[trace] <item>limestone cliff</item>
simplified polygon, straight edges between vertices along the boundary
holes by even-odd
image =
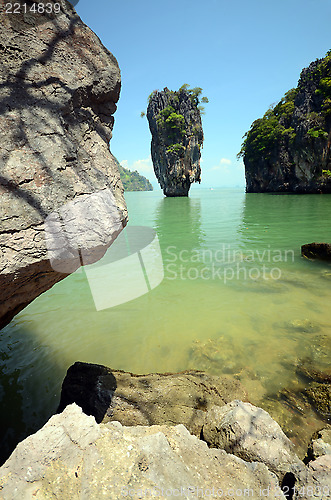
[[[92,262],[101,257],[126,222],[127,214],[119,173],[109,147],[114,120],[113,116],[120,93],[120,73],[117,61],[96,36],[81,20],[68,2],[61,0],[59,13],[49,17],[45,14],[14,14],[10,17],[1,9],[0,17],[0,222],[0,329],[36,297],[83,264]]]
[[[198,95],[190,90],[184,85],[179,91],[173,92],[166,88],[162,91],[154,91],[150,96],[147,112],[147,116],[152,137],[151,152],[155,174],[166,196],[187,196],[192,182],[200,182],[200,164],[201,150],[203,143],[203,135]]]
[[[307,68],[302,71],[297,87],[287,92],[282,100],[275,106],[270,108],[262,118],[255,121],[246,135],[240,154],[244,158],[247,192],[283,192],[306,193],[331,193],[331,50],[325,58],[316,60]]]

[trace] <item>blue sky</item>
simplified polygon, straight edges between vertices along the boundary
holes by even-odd
[[[165,0],[161,2],[154,0],[93,0],[80,0],[75,8],[83,21],[98,35],[103,43],[117,58],[122,74],[122,87],[111,144],[112,152],[124,166],[138,171],[150,179],[153,185],[157,186],[150,156],[150,144],[151,138],[146,118],[140,118],[140,112],[146,109],[148,95],[155,89],[161,90],[166,86],[175,91],[184,83],[203,88],[204,93],[209,99],[203,121],[205,139],[202,155],[202,187],[244,186],[244,169],[241,161],[236,160],[236,155],[240,148],[243,134],[248,130],[252,122],[264,114],[270,104],[278,101],[288,89],[296,86],[301,69],[317,58],[322,57],[331,47],[331,0],[207,0],[203,2],[195,0]]]

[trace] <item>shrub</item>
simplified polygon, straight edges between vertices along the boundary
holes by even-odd
[[[327,178],[330,179],[331,179],[331,171],[329,170],[322,170],[322,175]]]
[[[328,137],[328,133],[325,130],[321,129],[312,128],[308,130],[307,133],[310,137],[315,139],[317,138],[324,137]]]
[[[185,151],[185,147],[182,144],[176,143],[171,145],[167,148],[167,152],[175,153],[179,154],[184,152]]]

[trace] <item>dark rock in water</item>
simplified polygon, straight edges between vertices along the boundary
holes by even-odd
[[[325,58],[316,60],[307,68],[302,71],[297,88],[289,90],[278,104],[267,111],[263,117],[254,121],[244,140],[240,154],[244,158],[247,192],[277,192],[300,193],[331,193],[331,87],[330,83],[331,71],[331,50]]]
[[[85,263],[99,260],[128,219],[122,188],[114,158],[109,150],[116,107],[120,91],[120,72],[116,59],[101,43],[97,36],[83,23],[68,2],[62,2],[60,14],[53,20],[44,15],[44,22],[35,22],[33,14],[27,16],[13,14],[10,19],[2,8],[0,12],[0,172],[0,221],[0,328],[9,323],[13,317],[36,297]],[[64,265],[51,265],[46,242],[46,219],[50,228],[57,232],[57,240],[52,248]],[[118,216],[114,227],[109,209],[113,202]]]
[[[330,384],[323,384],[314,382],[307,388],[302,391],[311,403],[316,411],[323,417],[329,419],[331,418],[331,388]]]
[[[77,362],[69,368],[62,386],[61,399],[58,411],[62,411],[69,404],[74,402],[81,407],[86,414],[94,416],[98,422],[118,421],[127,426],[138,425],[184,424],[192,434],[199,436],[207,411],[214,405],[222,406],[234,399],[243,399],[247,396],[240,382],[231,378],[212,376],[202,372],[192,371],[170,374],[159,374],[137,375],[120,371],[116,371],[100,365]]]
[[[100,423],[103,419],[106,411],[110,405],[117,386],[116,379],[110,369],[102,365],[83,363],[77,362],[68,369],[62,387],[60,403],[57,412],[59,413],[63,411],[66,406],[74,402],[80,406],[86,415],[93,415],[97,423]]]
[[[154,91],[150,97],[147,112],[147,116],[152,137],[151,152],[155,174],[166,196],[187,196],[192,182],[200,182],[200,160],[203,141],[203,133],[200,112],[198,108],[199,99],[186,89],[181,89],[175,93],[166,88],[162,91]]]
[[[301,252],[302,256],[303,256],[310,259],[317,259],[329,261],[331,262],[331,244],[325,243],[309,243],[311,244],[306,244],[301,246]]]

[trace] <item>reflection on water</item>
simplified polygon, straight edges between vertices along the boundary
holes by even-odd
[[[201,230],[201,200],[198,198],[180,197],[182,198],[162,198],[156,206],[154,221],[154,227],[158,234],[160,242],[163,247],[170,244],[183,248],[188,248],[189,245],[191,249],[199,246],[203,240],[203,234]],[[171,228],[171,232],[169,232],[169,225]]]
[[[2,395],[15,420],[16,429],[35,428],[57,407],[62,380],[69,365],[78,360],[99,363],[136,373],[181,371],[189,368],[205,370],[215,374],[229,374],[242,381],[252,402],[266,408],[280,423],[297,444],[304,446],[314,430],[323,425],[309,405],[302,416],[279,400],[279,393],[283,388],[299,390],[307,383],[296,373],[296,365],[305,358],[321,370],[327,366],[331,350],[330,340],[331,322],[329,305],[331,300],[331,268],[329,264],[308,261],[300,257],[300,246],[305,242],[330,240],[331,197],[315,195],[281,196],[246,194],[239,190],[192,190],[190,198],[164,199],[159,192],[126,193],[131,225],[153,226],[158,234],[165,266],[165,280],[149,293],[130,302],[97,312],[95,308],[85,272],[77,272],[40,297],[17,316],[4,330],[0,341],[7,358],[2,359]],[[2,425],[3,433],[11,424],[11,415]],[[279,279],[274,279],[274,267],[280,271]]]

